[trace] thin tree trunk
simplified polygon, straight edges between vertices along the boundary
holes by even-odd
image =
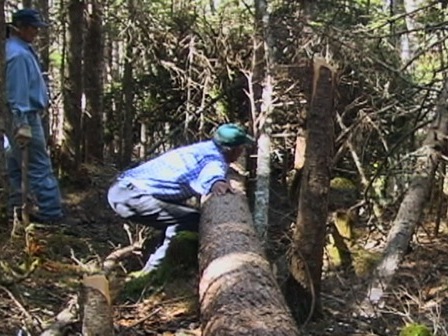
[[[270,154],[271,144],[270,136],[272,131],[273,95],[273,78],[272,69],[274,61],[273,52],[274,43],[271,35],[269,7],[267,0],[255,0],[256,11],[257,47],[261,49],[256,53],[255,60],[259,65],[255,67],[257,82],[259,77],[262,84],[261,101],[257,115],[256,132],[258,136],[257,169],[257,175],[254,208],[254,222],[256,230],[262,239],[265,240],[268,227],[269,193],[270,181],[270,166],[271,158]]]
[[[50,58],[49,60],[50,50],[50,35],[51,29],[42,29],[39,33],[39,39],[37,44],[41,62],[41,66],[49,91],[50,98],[51,98],[49,68]],[[42,17],[45,22],[49,22],[49,7],[48,0],[38,0],[36,4],[37,8],[40,12]],[[50,120],[48,108],[43,115],[42,121],[44,129],[45,137],[48,141],[50,134]]]
[[[6,161],[4,147],[5,121],[8,112],[6,107],[7,103],[6,99],[4,71],[2,71],[0,77],[0,201],[2,204],[6,204],[6,199],[7,195],[6,188],[7,190],[6,173]],[[5,69],[5,38],[6,34],[5,19],[5,0],[0,0],[0,69]]]
[[[103,70],[104,48],[103,38],[102,7],[101,2],[97,0],[91,0],[87,22],[87,31],[85,45],[85,61],[84,72],[86,103],[86,117],[84,118],[85,140],[85,157],[86,161],[102,162],[104,145],[103,138]]]
[[[292,336],[300,334],[290,313],[264,254],[263,249],[254,228],[246,198],[243,191],[243,183],[232,181],[233,186],[238,190],[235,194],[228,194],[224,196],[208,198],[203,204],[200,228],[200,248],[199,259],[201,279],[199,288],[201,315],[202,333],[207,336],[224,335],[240,336],[245,335],[277,335]]]
[[[290,270],[292,275],[286,282],[284,291],[289,305],[298,321],[302,322],[308,320],[314,313],[321,314],[320,296],[322,268],[328,210],[328,199],[330,184],[334,144],[334,112],[333,108],[335,72],[324,60],[314,60],[313,85],[310,108],[308,113],[307,126],[308,137],[306,143],[305,161],[302,175],[296,227],[293,236]]]
[[[122,82],[123,91],[122,102],[123,111],[122,118],[123,118],[121,140],[121,163],[122,167],[127,166],[132,161],[133,145],[133,126],[135,110],[133,102],[134,101],[133,80],[133,67],[132,62],[133,54],[132,37],[128,36],[126,43],[126,52],[123,77]]]
[[[71,0],[68,4],[67,10],[68,14],[68,47],[66,59],[67,59],[67,71],[64,82],[65,83],[64,90],[65,129],[66,141],[69,152],[74,153],[74,168],[76,169],[81,162],[81,158],[82,150],[81,146],[82,142],[81,134],[82,118],[82,99],[83,89],[82,70],[83,66],[82,61],[83,30],[84,24],[83,18],[84,2],[79,0]]]
[[[411,238],[416,226],[419,221],[426,203],[430,195],[431,185],[442,151],[446,151],[446,137],[448,133],[448,110],[447,106],[448,94],[448,81],[446,81],[438,102],[436,109],[436,119],[430,129],[423,145],[420,149],[419,157],[416,163],[415,171],[410,185],[401,204],[390,231],[387,238],[384,253],[382,259],[374,271],[375,276],[370,283],[368,292],[361,307],[361,313],[365,315],[375,315],[374,309],[382,300],[386,289],[396,272],[405,254]]]

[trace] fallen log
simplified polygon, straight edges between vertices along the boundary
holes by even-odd
[[[413,175],[409,187],[404,196],[399,209],[388,234],[382,258],[374,270],[368,286],[368,291],[359,308],[360,316],[372,317],[378,315],[377,308],[383,304],[384,297],[405,255],[412,237],[419,222],[429,198],[432,184],[437,167],[443,155],[446,155],[447,149],[448,121],[448,82],[446,79],[435,109],[436,116],[429,129],[422,147],[417,152],[417,158]]]
[[[279,336],[284,335],[292,336],[300,334],[283,297],[253,226],[253,222],[241,182],[232,181],[232,185],[237,191],[233,194],[227,194],[223,196],[209,197],[203,203],[200,227],[200,239],[199,262],[201,278],[199,288],[201,319],[202,336],[230,335],[234,336],[251,335],[275,335]]]

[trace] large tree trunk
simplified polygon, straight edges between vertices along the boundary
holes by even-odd
[[[333,69],[322,60],[315,60],[314,65],[311,104],[307,118],[307,138],[304,165],[299,200],[297,221],[293,237],[293,243],[290,268],[291,274],[285,285],[285,292],[288,303],[294,314],[296,319],[301,322],[305,321],[315,313],[319,314],[321,310],[320,303],[321,276],[322,270],[328,208],[328,198],[331,175],[331,168],[333,159],[334,137],[334,112],[333,107],[335,74]]]
[[[447,146],[446,142],[448,131],[448,110],[447,106],[448,94],[448,81],[446,81],[442,92],[439,98],[436,111],[436,118],[430,130],[420,151],[410,186],[405,195],[387,238],[383,257],[374,272],[375,276],[370,283],[368,293],[361,306],[363,315],[374,315],[375,313],[373,308],[380,303],[384,295],[385,290],[390,283],[406,251],[415,228],[420,219],[425,205],[430,195],[431,184],[442,152],[446,154]]]
[[[201,279],[199,289],[200,293],[202,331],[204,336],[221,335],[230,335],[234,336],[245,335],[283,335],[288,336],[299,335],[299,332],[283,298],[264,253],[258,237],[255,231],[246,198],[243,191],[242,183],[232,181],[233,185],[238,191],[234,194],[228,194],[224,196],[208,198],[203,205],[200,228],[200,248],[199,259]]]

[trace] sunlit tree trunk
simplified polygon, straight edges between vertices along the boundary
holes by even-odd
[[[321,311],[320,298],[321,280],[328,208],[328,200],[334,144],[334,96],[335,74],[333,68],[321,60],[315,60],[313,68],[313,86],[310,107],[307,117],[307,141],[304,166],[299,199],[297,221],[293,236],[293,242],[290,265],[291,277],[287,280],[285,290],[286,298],[297,320],[302,322],[313,314],[319,315]]]
[[[103,67],[104,51],[102,13],[102,8],[101,1],[95,0],[91,0],[88,9],[87,27],[84,56],[85,56],[84,75],[84,90],[86,98],[86,114],[83,120],[85,144],[85,159],[89,162],[93,161],[102,162],[103,158],[103,125],[102,121],[103,117]]]
[[[408,33],[403,35],[402,40],[401,59],[405,66],[411,66],[411,71],[414,67],[408,62],[411,62],[418,48],[418,33],[416,30],[422,25],[417,21],[418,16],[415,15],[415,11],[423,4],[423,0],[402,0],[405,13],[409,14],[406,16],[405,23]]]
[[[84,22],[83,17],[84,5],[84,1],[76,0],[70,0],[67,7],[68,17],[68,32],[67,37],[68,43],[67,45],[68,49],[66,54],[67,66],[67,71],[65,75],[64,95],[65,125],[64,125],[66,145],[68,150],[74,158],[74,168],[77,168],[81,162],[82,147],[81,149],[82,140],[81,136],[82,126],[82,106],[83,84],[82,74],[83,62],[82,48],[83,44],[83,32]]]
[[[266,234],[268,226],[269,195],[270,177],[270,165],[271,159],[270,155],[271,143],[270,137],[272,129],[273,95],[274,87],[272,70],[274,63],[273,51],[274,43],[269,24],[270,17],[269,8],[269,3],[265,0],[255,0],[256,12],[256,48],[257,48],[254,71],[255,71],[255,84],[261,85],[261,100],[260,104],[254,104],[257,108],[257,119],[254,126],[258,138],[257,167],[257,172],[254,211],[254,223],[257,231],[262,239],[266,239]]]

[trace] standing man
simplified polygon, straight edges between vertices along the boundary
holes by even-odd
[[[47,224],[59,222],[63,216],[61,205],[61,197],[58,183],[54,175],[50,158],[46,150],[46,142],[41,117],[41,113],[49,104],[48,91],[41,69],[40,62],[32,44],[41,28],[47,28],[48,24],[42,21],[38,11],[31,9],[21,9],[13,14],[10,26],[10,36],[6,42],[6,76],[7,98],[10,113],[7,134],[11,143],[11,149],[7,154],[7,167],[10,181],[9,216],[13,215],[14,208],[21,206],[21,161],[23,149],[28,146],[29,159],[28,172],[30,191],[37,201],[38,211],[31,220]]]
[[[114,211],[124,218],[164,231],[164,240],[162,244],[150,257],[142,271],[149,272],[155,269],[164,258],[171,240],[179,231],[198,231],[200,215],[199,210],[182,204],[189,198],[206,194],[222,195],[232,190],[227,178],[229,163],[236,161],[243,151],[243,146],[254,142],[253,138],[249,136],[243,128],[234,124],[224,124],[219,127],[211,140],[205,141],[171,150],[153,159],[122,173],[110,188],[108,194],[108,201]]]

